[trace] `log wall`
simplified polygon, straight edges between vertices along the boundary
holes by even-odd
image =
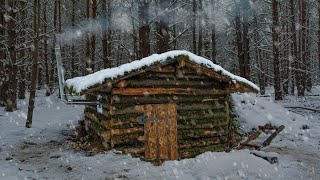
[[[236,141],[234,137],[235,133],[233,132],[230,105],[230,101],[227,93],[215,93],[227,91],[229,84],[222,79],[221,81],[216,81],[202,74],[200,70],[185,67],[181,67],[177,65],[178,64],[155,69],[151,71],[120,81],[114,85],[111,90],[100,89],[91,93],[86,95],[87,99],[91,100],[95,99],[98,94],[103,96],[103,106],[104,110],[102,114],[98,113],[95,107],[87,106],[85,110],[85,118],[88,123],[88,129],[99,135],[108,149],[115,149],[131,154],[135,157],[144,157],[144,126],[139,123],[138,117],[145,115],[140,106],[148,104],[158,104],[175,103],[177,110],[178,148],[179,158],[186,158],[193,157],[207,151],[224,151],[229,149],[231,143]],[[148,89],[148,91],[143,91],[143,89]],[[170,91],[165,90],[170,89]]]

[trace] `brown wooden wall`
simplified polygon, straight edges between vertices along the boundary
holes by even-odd
[[[138,121],[138,117],[145,114],[139,109],[140,105],[175,103],[177,110],[178,146],[179,158],[193,157],[207,151],[223,151],[228,150],[230,143],[233,139],[232,122],[230,106],[230,101],[227,95],[221,94],[222,95],[212,94],[212,90],[223,90],[228,87],[228,84],[214,80],[192,69],[184,67],[179,67],[172,65],[126,79],[116,84],[110,92],[106,92],[102,89],[96,91],[86,96],[90,100],[96,99],[96,95],[99,94],[103,96],[103,104],[104,110],[103,114],[96,112],[96,107],[92,107],[88,106],[85,110],[85,117],[88,123],[88,127],[95,133],[100,135],[108,148],[114,148],[131,154],[136,157],[144,157],[144,127]],[[172,94],[165,94],[163,89],[170,89]],[[195,89],[194,93],[188,90]]]

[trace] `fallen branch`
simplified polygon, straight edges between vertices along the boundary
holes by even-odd
[[[312,111],[316,112],[320,112],[320,110],[319,109],[315,109],[306,107],[300,107],[296,106],[298,107],[288,106],[284,106],[284,108],[293,109],[303,109]]]
[[[278,157],[274,156],[270,156],[259,153],[251,152],[251,154],[261,158],[267,161],[271,164],[278,163]]]

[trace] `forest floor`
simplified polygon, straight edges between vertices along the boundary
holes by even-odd
[[[268,97],[262,97],[251,94],[233,95],[235,110],[238,116],[239,122],[245,131],[249,131],[258,125],[263,125],[267,122],[286,126],[285,130],[279,134],[271,144],[271,145],[261,150],[267,152],[273,152],[278,156],[279,162],[272,164],[251,154],[249,150],[233,151],[229,153],[208,152],[191,159],[187,159],[179,161],[169,161],[158,167],[153,167],[150,163],[144,162],[126,155],[115,154],[111,151],[94,154],[73,149],[71,145],[70,136],[74,133],[77,122],[83,118],[83,106],[72,106],[63,104],[55,95],[46,98],[43,91],[37,92],[36,105],[32,129],[24,128],[27,114],[27,100],[19,100],[18,111],[11,113],[4,112],[4,108],[0,108],[0,179],[124,179],[320,179],[320,112],[303,109],[283,108],[289,106],[297,106],[320,109],[320,95],[320,86],[317,86],[305,98],[298,98],[294,96],[287,96],[283,101],[273,102],[272,94]]]

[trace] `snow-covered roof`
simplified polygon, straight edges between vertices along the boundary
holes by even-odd
[[[161,54],[154,54],[148,57],[125,64],[118,67],[110,68],[106,69],[84,76],[80,77],[76,77],[72,79],[68,79],[65,83],[66,87],[71,88],[73,92],[80,93],[83,91],[100,84],[106,83],[106,80],[109,79],[113,80],[128,73],[132,72],[139,69],[153,65],[157,63],[163,63],[169,59],[173,59],[179,56],[188,56],[190,61],[196,63],[228,77],[234,82],[238,82],[243,83],[249,86],[258,91],[260,89],[253,83],[244,78],[235,75],[224,69],[220,66],[215,64],[211,61],[202,57],[196,55],[188,51],[182,50],[175,50],[171,51]]]

